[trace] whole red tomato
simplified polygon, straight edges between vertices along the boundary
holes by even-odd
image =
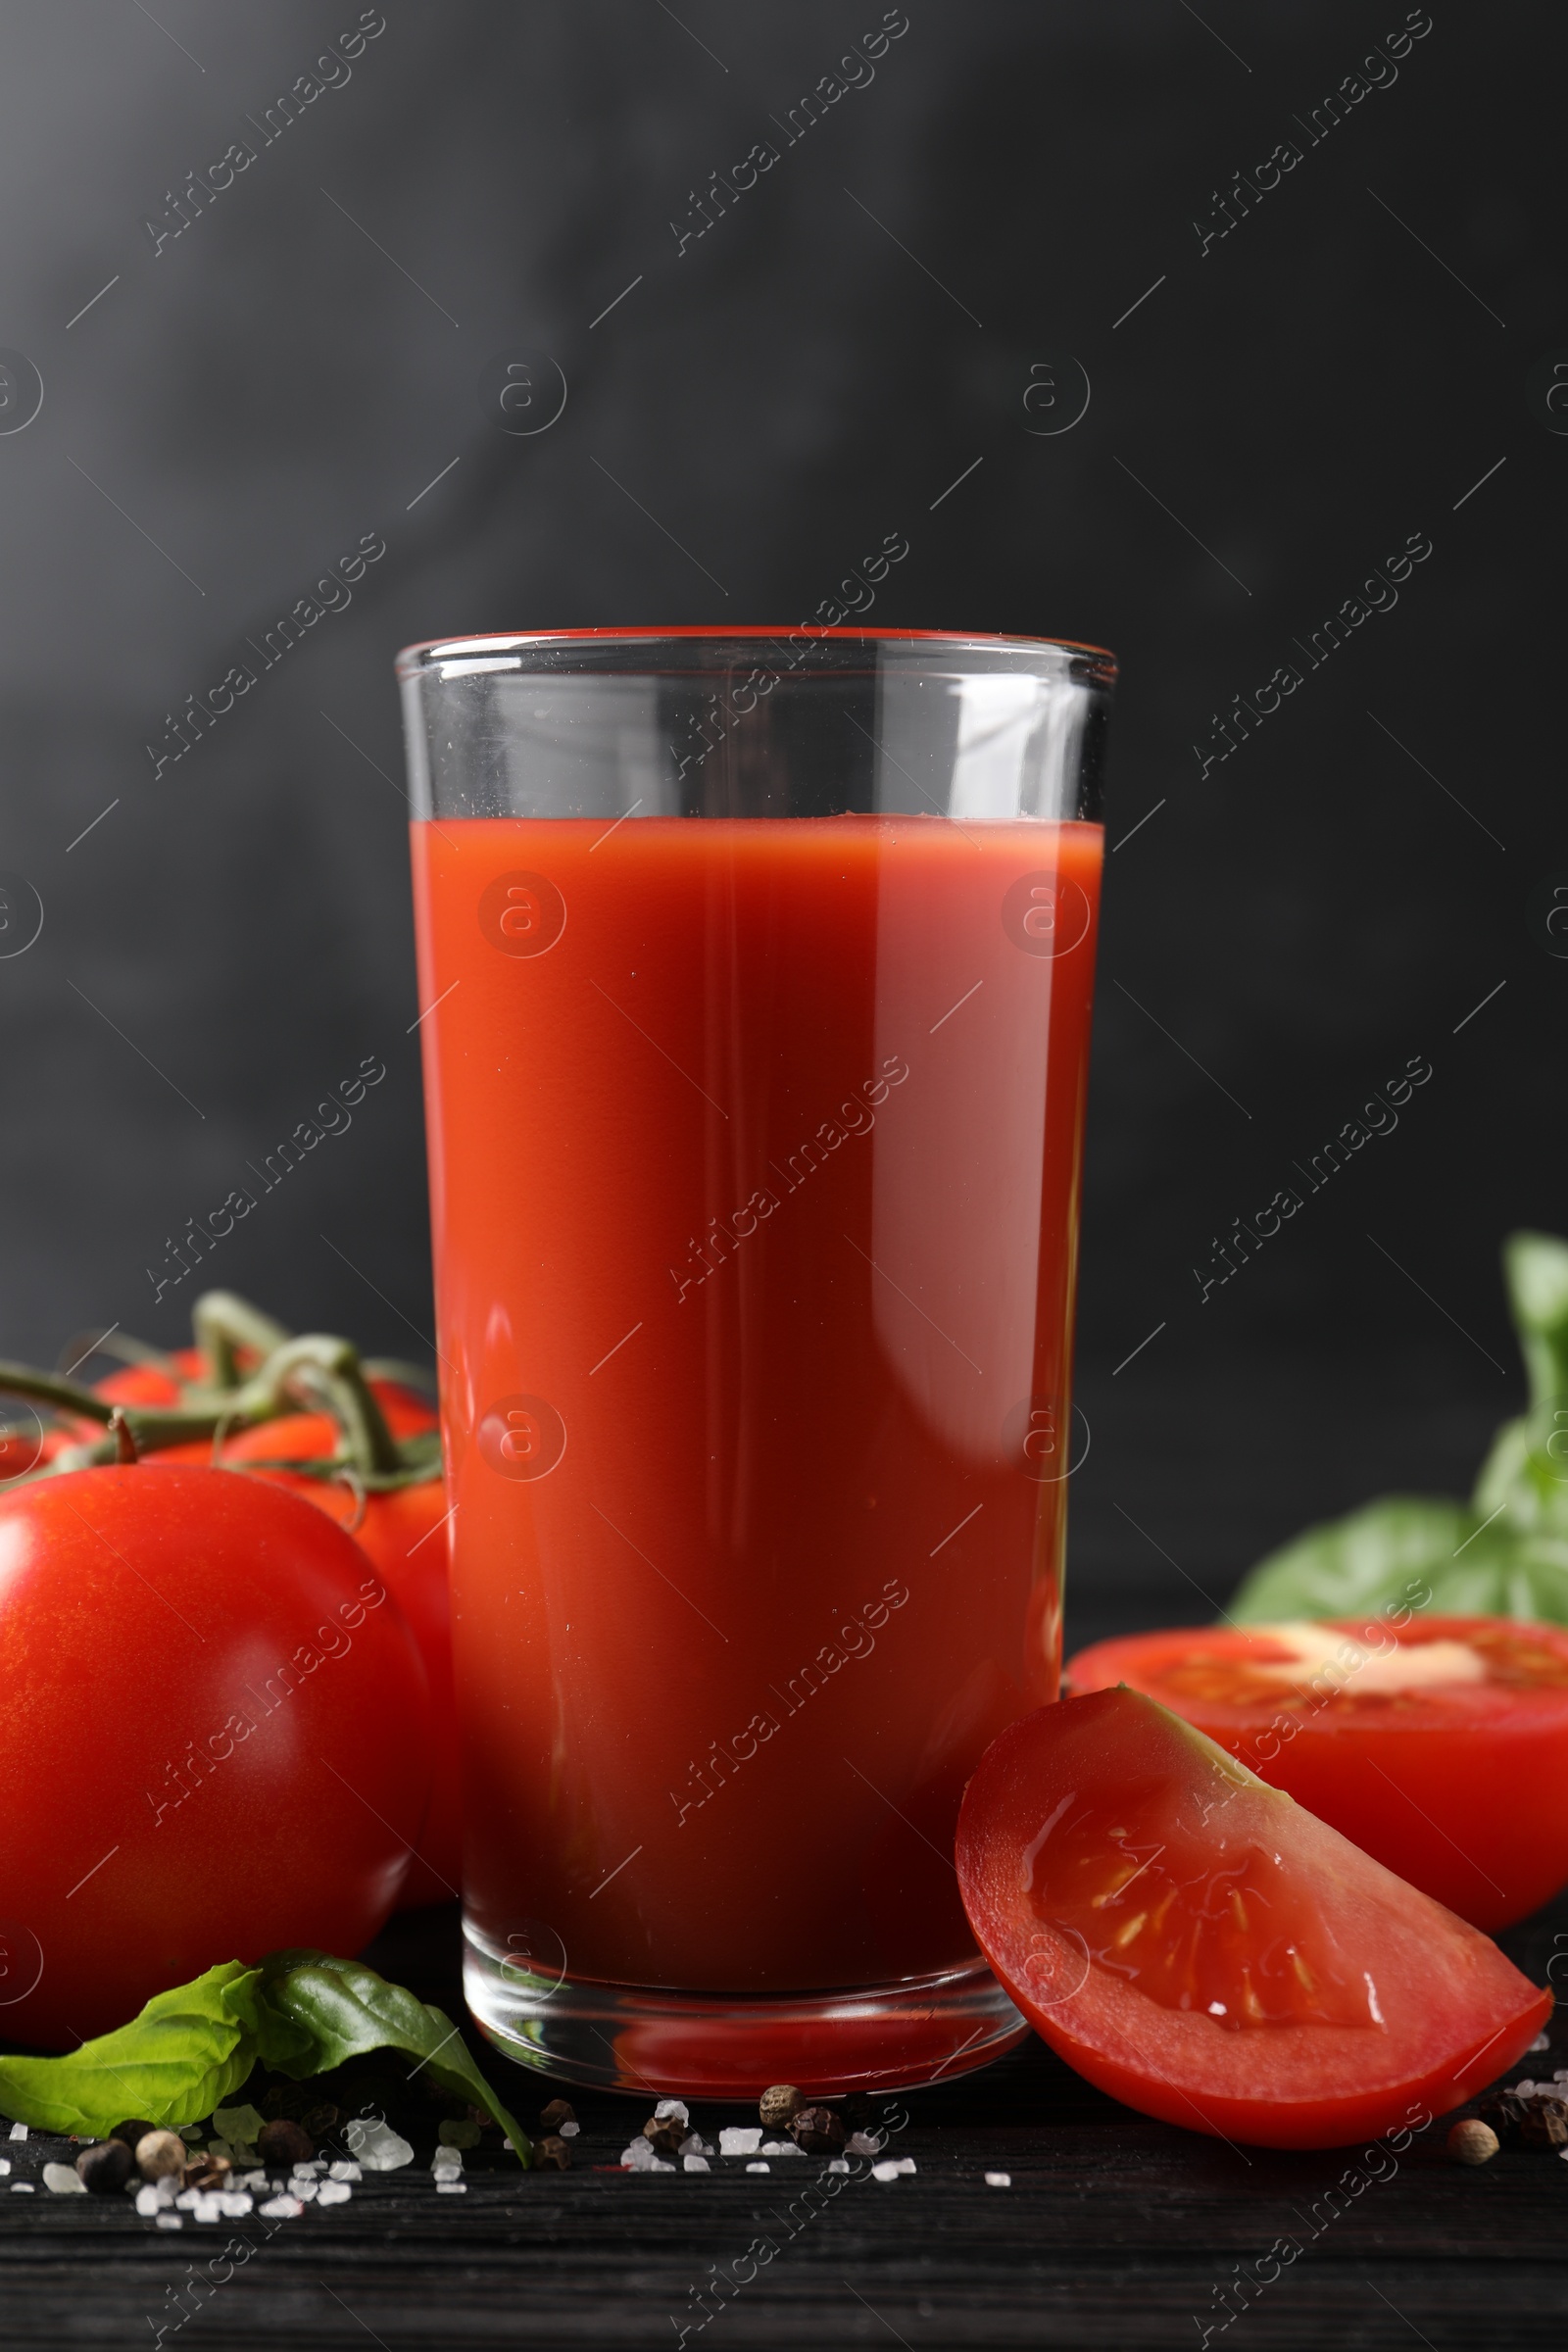
[[[407,1616],[422,1653],[429,1681],[434,1760],[430,1804],[399,1901],[402,1909],[450,1898],[461,1890],[462,1816],[445,1525],[450,1509],[442,1478],[366,1494],[363,1499],[345,1484],[266,1466],[270,1461],[328,1458],[341,1447],[341,1432],[332,1416],[324,1412],[287,1416],[241,1431],[222,1447],[222,1463],[287,1488],[352,1531]],[[387,1387],[376,1392],[392,1436],[402,1438],[434,1428],[437,1415],[424,1400]]]
[[[220,1962],[297,1944],[353,1954],[381,1927],[397,1899],[428,1799],[430,1743],[426,1680],[417,1646],[398,1604],[356,1543],[284,1491],[200,1466],[139,1464],[48,1477],[0,1496],[0,2034],[38,2047],[64,2047],[123,2022],[153,1993]]]

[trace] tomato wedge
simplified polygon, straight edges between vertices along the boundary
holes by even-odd
[[[1124,1688],[1050,1705],[1014,1723],[992,1744],[968,1786],[959,1818],[956,1858],[964,1905],[978,1941],[1005,1988],[1048,2042],[1089,2081],[1141,2112],[1235,2140],[1293,2147],[1333,2146],[1446,2112],[1499,2075],[1527,2049],[1553,2006],[1485,1936],[1402,1882],[1166,1709]]]
[[[1065,1672],[1072,1691],[1081,1693],[1124,1683],[1179,1714],[1423,1892],[1490,1932],[1528,1916],[1568,1882],[1568,1629],[1499,1618],[1420,1616],[1396,1627],[1385,1619],[1175,1630],[1105,1642],[1075,1656]]]

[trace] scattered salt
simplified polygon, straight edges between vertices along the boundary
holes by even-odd
[[[304,2206],[297,2198],[281,2192],[257,2208],[262,2217],[271,2219],[294,2218],[303,2213]]]
[[[249,2190],[264,2188],[268,2185],[268,2176],[265,2169],[253,2169],[240,2176],[236,2183],[238,2188]]]
[[[346,2125],[344,2135],[351,2152],[370,2171],[398,2169],[414,2161],[414,2150],[411,2144],[383,2123],[368,2124],[356,2120]]]
[[[10,2159],[0,2159],[0,2178],[10,2174],[12,2168]]]
[[[760,2161],[748,2163],[746,2169],[749,2174],[769,2174],[771,2169],[768,2163]]]
[[[174,2230],[183,2228],[183,2217],[177,2213],[160,2212],[156,2218],[156,2227],[162,2230]]]
[[[436,2184],[437,2193],[447,2194],[467,2193],[467,2183],[462,2180],[443,2177],[437,2180]],[[662,2169],[673,2169],[666,2166]]]
[[[872,2178],[879,2181],[889,2182],[903,2175],[914,2174],[916,2168],[914,2160],[909,2158],[897,2160],[885,2160],[872,2166]]]
[[[28,2137],[27,2128],[19,2121],[12,2125],[9,2137],[12,2141],[24,2141]]]
[[[223,2218],[223,2197],[217,2192],[205,2192],[198,2195],[192,2211],[192,2219],[199,2224],[213,2224]]]
[[[330,2178],[335,2182],[358,2181],[363,2179],[362,2169],[356,2162],[339,2160],[332,2163],[329,2168]]]
[[[705,2141],[699,2132],[694,2131],[681,2142],[677,2152],[683,2156],[694,2156],[710,2157],[715,2152],[711,2144]]]
[[[564,2138],[570,2138],[579,2134],[581,2129],[580,2124],[574,2121],[568,2121],[562,2124],[559,2135]],[[510,2141],[505,2143],[510,2147]]]
[[[885,2136],[858,2131],[851,2135],[847,2143],[847,2150],[850,2155],[860,2156],[877,2156],[885,2143]]]
[[[807,2152],[792,2139],[787,2140],[768,2140],[761,2143],[761,2154],[769,2156],[781,2155],[792,2156],[802,2156]]]
[[[35,2184],[29,2181],[13,2181],[12,2186],[12,2193],[34,2193]]]
[[[318,2182],[313,2179],[292,2179],[287,2193],[297,2200],[303,2202],[314,2201],[318,2193]]]
[[[848,2161],[843,2158],[835,2158],[829,2161],[827,2169],[830,2173],[847,2174],[850,2169]]]
[[[87,2194],[85,2184],[73,2167],[57,2163],[47,2163],[43,2171],[43,2181],[53,2195]]]
[[[1005,2172],[987,2172],[984,2177],[986,2184],[991,2187],[1007,2188],[1011,2186],[1011,2175]]]
[[[1529,2054],[1535,2054],[1547,2050],[1550,2045],[1549,2034],[1542,2032],[1529,2046]]]
[[[148,2182],[137,2189],[135,2199],[135,2208],[138,2214],[144,2217],[151,2217],[159,2211],[162,2202],[154,2185]]]
[[[254,2199],[251,2194],[243,2190],[230,2190],[218,2193],[218,2201],[224,2218],[240,2218],[250,2213],[254,2206]]]
[[[349,2201],[353,2193],[352,2188],[348,2182],[328,2180],[319,2184],[317,2197],[318,2206],[325,2207]]]
[[[677,2099],[662,2099],[656,2104],[655,2117],[656,2122],[676,2121],[683,2125],[690,2125],[689,2109],[684,2102]]]
[[[315,2180],[320,2177],[327,2169],[325,2162],[321,2160],[302,2160],[294,2163],[290,2169],[293,2180]]]
[[[750,2156],[756,2154],[763,2137],[760,2127],[729,2127],[719,2130],[719,2154],[726,2156]]]
[[[464,2167],[463,2152],[455,2147],[441,2145],[436,2148],[430,2169],[438,2179],[444,2177],[457,2178],[462,2174]]]
[[[707,2157],[696,2154],[688,2154],[683,2157],[684,2170],[689,2173],[709,2173],[711,2169]]]
[[[198,2199],[199,2193],[196,2189],[192,2188],[179,2192],[173,2202],[182,2210],[193,2210]]]

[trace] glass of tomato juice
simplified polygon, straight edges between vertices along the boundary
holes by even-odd
[[[1069,1396],[1082,1135],[1102,839],[1099,788],[1114,662],[1096,648],[1023,637],[806,627],[577,631],[451,639],[402,654],[465,1798],[466,1994],[482,2029],[514,2058],[575,2082],[738,2097],[783,2080],[813,2092],[915,2084],[997,2056],[1025,2027],[978,1956],[956,1886],[953,1835],[963,1785],[998,1733],[1058,1690],[1066,1479],[1080,1451]]]

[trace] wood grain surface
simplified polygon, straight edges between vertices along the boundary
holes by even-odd
[[[1035,2041],[987,2071],[888,2104],[893,2153],[912,2155],[918,2170],[892,2182],[826,2175],[816,2160],[777,2159],[765,2177],[715,2159],[712,2174],[637,2176],[611,2169],[651,2102],[574,2093],[582,2128],[573,2172],[522,2175],[499,2149],[468,2154],[466,2195],[438,2195],[431,2177],[433,2110],[407,2170],[364,2180],[349,2204],[281,2224],[246,2220],[160,2232],[123,2201],[50,2196],[38,2177],[70,2145],[37,2135],[6,2149],[33,2195],[0,2181],[0,2342],[7,2347],[96,2345],[425,2347],[599,2346],[734,2346],[1082,2347],[1367,2348],[1429,2346],[1440,2352],[1560,2344],[1568,2303],[1568,2166],[1551,2156],[1505,2152],[1481,2171],[1449,2165],[1437,2127],[1397,2154],[1386,2145],[1299,2155],[1241,2148],[1146,2121],[1101,2096]],[[444,1909],[397,1922],[369,1957],[455,2010],[456,1917]],[[1503,1939],[1539,1982],[1568,1938],[1568,1903],[1562,1902]],[[527,2123],[548,2093],[473,2037],[476,2054]],[[1514,2076],[1568,2066],[1568,2030]],[[710,2138],[744,2111],[695,2105],[694,2120]],[[1009,2172],[1010,2188],[987,2187],[986,2171]]]

